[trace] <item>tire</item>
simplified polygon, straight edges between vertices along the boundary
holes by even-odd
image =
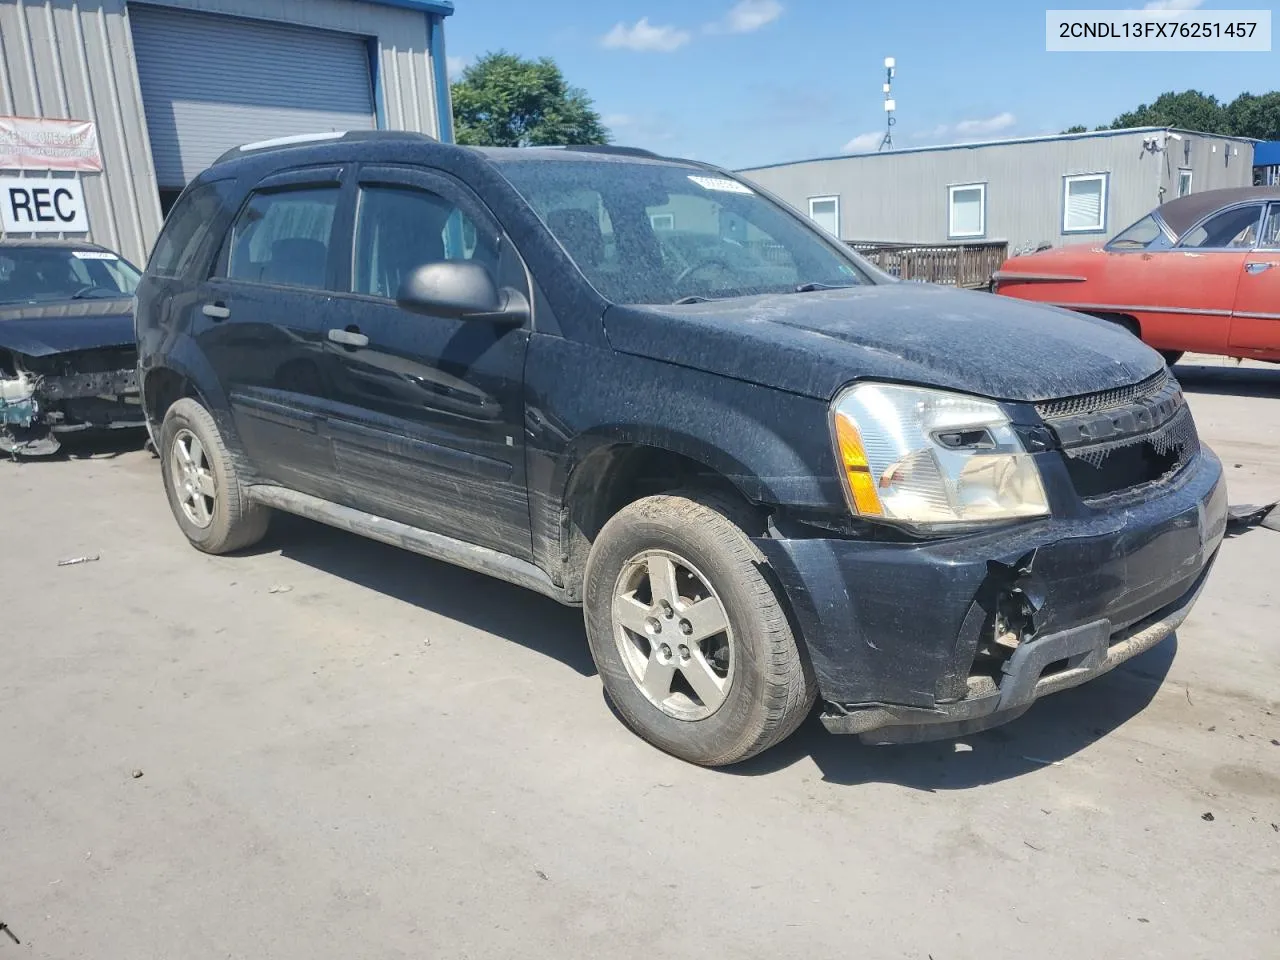
[[[626,724],[643,739],[678,758],[705,766],[724,766],[752,757],[788,737],[808,715],[817,694],[811,666],[802,655],[764,557],[743,530],[755,527],[748,512],[734,501],[712,493],[682,491],[645,498],[626,507],[607,522],[594,543],[585,570],[584,615],[591,652],[609,698]],[[666,559],[673,562],[672,590],[660,589]],[[728,629],[703,638],[699,635],[722,621]],[[675,609],[663,608],[663,596],[675,596]],[[621,626],[624,620],[643,627],[635,630]]]
[[[1184,355],[1184,351],[1161,350],[1160,352],[1168,367],[1172,367],[1181,360]]]
[[[188,541],[199,550],[212,554],[222,554],[245,548],[261,540],[266,533],[270,518],[270,509],[249,499],[212,416],[193,398],[181,398],[167,410],[160,431],[161,470],[171,510]],[[183,467],[195,461],[194,473]],[[192,484],[199,488],[198,502]]]
[[[1090,315],[1119,327],[1125,330],[1135,337],[1141,339],[1141,335],[1139,327],[1136,320],[1128,316],[1120,314],[1103,313],[1089,314]]]

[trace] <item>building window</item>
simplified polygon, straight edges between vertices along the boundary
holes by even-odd
[[[1192,191],[1193,171],[1190,169],[1179,169],[1178,186],[1177,196],[1181,197],[1189,195]]]
[[[840,233],[839,196],[828,196],[826,197],[813,197],[808,199],[809,216],[815,223],[830,233],[838,237]]]
[[[674,218],[674,214],[670,213],[661,213],[657,214],[651,214],[649,217],[652,229],[656,231],[671,231],[675,229]]]
[[[953,185],[948,188],[949,207],[948,234],[951,239],[983,237],[986,232],[985,215],[986,183],[975,184]]]
[[[1108,174],[1090,174],[1064,177],[1063,234],[1106,232],[1107,183]]]

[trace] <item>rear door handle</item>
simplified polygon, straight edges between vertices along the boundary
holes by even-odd
[[[202,306],[202,312],[205,316],[215,320],[223,320],[229,318],[230,314],[230,310],[222,303],[209,303]]]
[[[335,328],[328,330],[327,336],[330,341],[350,347],[364,347],[368,345],[370,339],[356,329],[339,329]]]
[[[1274,261],[1252,261],[1246,262],[1245,267],[1246,272],[1250,274],[1259,274],[1277,265]]]

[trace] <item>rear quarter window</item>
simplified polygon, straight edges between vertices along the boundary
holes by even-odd
[[[169,213],[148,263],[147,271],[158,276],[177,277],[185,275],[198,261],[202,261],[211,251],[210,237],[221,236],[230,214],[229,205],[234,193],[234,180],[220,180],[201,184],[184,193]]]

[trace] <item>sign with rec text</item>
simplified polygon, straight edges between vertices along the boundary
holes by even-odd
[[[80,179],[63,178],[0,177],[0,219],[5,233],[32,233],[87,232],[89,228]]]
[[[0,170],[29,170],[101,172],[103,168],[95,123],[89,121],[0,116]]]

